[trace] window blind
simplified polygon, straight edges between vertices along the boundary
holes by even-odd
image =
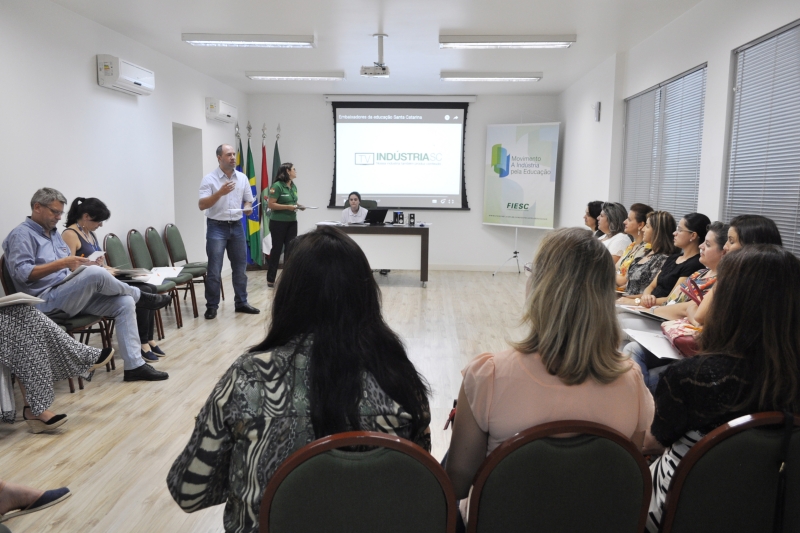
[[[691,71],[663,83],[626,101],[625,150],[623,169],[623,202],[627,207],[636,202],[647,203],[656,209],[669,211],[678,219],[688,213],[696,211],[698,190],[706,76],[706,69],[703,65]]]
[[[799,21],[790,28],[755,44],[746,46],[736,51],[736,70],[724,216],[727,221],[740,214],[760,214],[775,221],[780,231],[784,246],[800,256],[800,226],[797,221],[800,214],[800,25]]]

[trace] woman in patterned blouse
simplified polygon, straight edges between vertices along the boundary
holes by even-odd
[[[635,203],[630,206],[627,218],[624,223],[624,232],[634,239],[624,251],[616,265],[616,283],[618,287],[625,287],[627,284],[627,271],[633,261],[648,254],[651,249],[651,245],[644,241],[644,231],[648,215],[654,211],[651,206],[641,203]]]
[[[716,292],[700,339],[701,355],[683,360],[669,366],[659,382],[655,395],[656,411],[652,426],[645,439],[645,453],[662,453],[651,466],[654,490],[647,525],[647,530],[655,533],[658,529],[668,488],[677,465],[693,445],[707,433],[737,417],[757,412],[780,410],[800,412],[800,260],[778,245],[748,245],[724,257],[720,263]]]
[[[643,241],[651,244],[651,251],[641,258],[634,261],[628,268],[626,292],[631,295],[640,295],[656,276],[668,257],[676,251],[673,241],[673,234],[676,228],[676,223],[674,217],[666,211],[657,211],[649,214],[643,232]],[[632,297],[629,302],[624,299],[619,299],[617,303],[635,304]]]
[[[281,463],[295,451],[314,440],[335,433],[354,430],[382,431],[412,440],[430,452],[428,386],[411,363],[398,336],[388,326],[381,315],[379,290],[364,253],[352,239],[334,227],[324,226],[295,240],[292,253],[276,289],[269,331],[265,340],[241,356],[220,380],[200,412],[189,442],[170,470],[167,481],[171,496],[188,513],[225,502],[224,525],[226,532],[257,532],[259,507],[266,485]]]

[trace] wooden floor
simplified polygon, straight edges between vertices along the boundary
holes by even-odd
[[[263,311],[261,315],[234,314],[233,290],[229,279],[224,280],[228,300],[222,303],[216,320],[193,319],[188,301],[183,306],[184,328],[176,330],[173,310],[163,312],[166,337],[160,344],[168,355],[155,366],[170,373],[169,381],[123,383],[122,361],[112,373],[98,372],[85,389],[70,395],[66,381],[57,383],[53,412],[69,414],[69,422],[51,433],[34,435],[21,419],[22,400],[17,388],[18,422],[12,425],[0,424],[0,478],[44,489],[69,486],[74,496],[54,507],[6,522],[12,532],[80,532],[222,532],[222,505],[187,515],[171,499],[164,480],[171,465],[188,440],[197,413],[217,381],[234,359],[250,346],[263,339],[273,294],[267,287],[264,273],[249,272],[249,302]],[[384,317],[406,344],[410,358],[431,384],[433,455],[440,460],[449,445],[449,433],[442,429],[461,382],[460,370],[476,354],[504,349],[506,338],[517,338],[526,276],[504,273],[431,271],[427,288],[421,288],[418,271],[393,271],[387,276],[375,275],[382,291]],[[202,312],[204,300],[202,284],[197,298]]]

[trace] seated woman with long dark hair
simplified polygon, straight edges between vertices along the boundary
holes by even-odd
[[[102,226],[110,217],[110,211],[102,201],[96,198],[87,198],[77,197],[72,203],[67,214],[66,229],[62,234],[62,238],[70,248],[71,255],[82,257],[88,257],[93,253],[101,250],[95,231]],[[155,311],[136,307],[136,313],[137,327],[140,339],[142,358],[149,363],[157,363],[160,357],[165,357],[165,352],[154,342]],[[126,283],[134,285],[141,291],[157,295],[158,290],[156,286],[145,283],[131,281]]]
[[[446,467],[459,499],[467,496],[475,474],[485,457],[504,441],[523,430],[546,422],[575,419],[597,422],[611,427],[630,438],[638,447],[653,417],[653,398],[644,386],[639,368],[618,351],[621,336],[615,312],[615,269],[610,254],[599,240],[581,228],[563,228],[550,233],[541,243],[531,269],[523,318],[528,330],[525,338],[504,352],[480,354],[465,367]]]
[[[224,516],[225,531],[257,532],[259,507],[266,484],[283,461],[295,451],[318,438],[345,431],[368,430],[394,434],[413,441],[430,452],[428,386],[408,358],[402,343],[381,317],[380,293],[363,250],[349,237],[335,228],[324,226],[296,239],[275,294],[270,327],[266,339],[240,357],[220,380],[197,417],[195,429],[184,451],[175,461],[166,480],[172,497],[188,513],[227,501]]]
[[[649,532],[658,530],[666,494],[676,466],[694,444],[707,433],[737,417],[750,413],[779,410],[800,411],[800,260],[777,245],[750,245],[726,255],[720,262],[715,290],[716,296],[712,303],[700,339],[701,355],[671,364],[661,377],[655,393],[656,414],[645,441],[645,452],[663,454],[651,466],[654,491],[647,525]]]

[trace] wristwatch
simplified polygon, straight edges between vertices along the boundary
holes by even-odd
[[[634,301],[635,304],[638,305],[641,303],[641,298],[636,298]]]

